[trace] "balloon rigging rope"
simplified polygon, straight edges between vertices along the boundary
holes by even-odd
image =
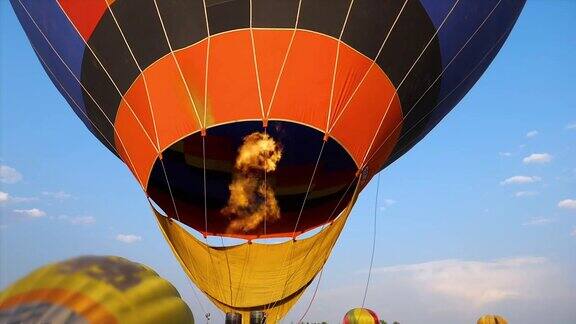
[[[294,250],[294,245],[296,238],[296,232],[299,221],[303,212],[306,201],[312,185],[320,161],[323,153],[324,147],[327,141],[323,140],[312,174],[310,178],[306,193],[305,194],[299,213],[294,229],[292,236],[292,244],[289,250],[285,255],[285,257],[282,263],[283,269],[288,259],[292,259],[293,254]],[[285,293],[289,279],[293,276],[286,273],[286,279],[283,288],[281,298],[280,298],[266,308],[266,311],[275,307],[278,301],[284,298]],[[287,256],[290,255],[290,257]]]
[[[206,169],[205,148],[205,136],[202,136],[202,143],[203,165],[203,192],[204,212],[205,228],[204,237],[206,238],[208,235],[207,211],[207,188]]]
[[[74,79],[90,98],[94,103],[112,128],[126,154],[128,160],[127,163],[130,164],[132,173],[140,185],[143,190],[144,189],[138,175],[135,171],[136,170],[129,153],[121,137],[114,124],[103,110],[99,103],[95,99],[87,88],[82,83],[67,64],[42,30],[21,0],[18,0],[18,2],[41,35],[58,58]],[[34,49],[40,59],[45,64],[43,64],[54,77],[60,85],[63,90],[64,88],[56,76],[50,69],[42,57],[36,49]],[[79,108],[78,104],[74,101],[69,93],[65,90],[64,90],[76,105],[79,109],[101,134],[105,138],[103,134],[83,110]],[[120,155],[114,144],[113,146],[107,138],[106,140],[114,149],[119,157]]]
[[[365,163],[369,153],[371,152],[372,148],[384,122],[394,100],[397,96],[399,91],[403,85],[406,80],[429,47],[437,36],[444,25],[458,4],[460,0],[456,0],[447,14],[432,36],[430,38],[423,49],[415,60],[398,85],[395,87],[393,95],[391,96],[386,108],[384,114],[380,120],[379,124],[372,138],[368,148],[365,153],[361,165],[362,167],[366,165]],[[401,120],[404,120],[406,116],[403,116]],[[402,124],[400,121],[397,126]],[[393,130],[390,134],[394,134]]]
[[[235,303],[237,302],[240,295],[241,290],[242,292],[242,287],[245,275],[245,269],[249,259],[250,258],[251,244],[249,244],[246,252],[246,256],[244,257],[244,261],[242,267],[242,269],[238,286],[238,290],[236,296],[234,300],[234,304]]]
[[[137,60],[133,51],[117,19],[115,14],[110,5],[108,5],[108,0],[102,0],[106,4],[108,11],[113,19],[118,29],[119,33],[128,49],[131,56],[133,60],[135,65],[139,71],[143,82],[146,94],[147,100],[148,105],[153,124],[154,132],[156,139],[157,148],[159,153],[161,149],[155,116],[152,104],[146,76],[141,66]]]
[[[166,40],[168,46],[170,50],[170,53],[173,59],[179,73],[180,78],[188,96],[188,98],[194,111],[196,118],[202,130],[206,127],[203,124],[199,114],[190,89],[188,83],[180,65],[179,61],[174,51],[172,44],[170,40],[164,23],[163,18],[157,3],[157,0],[153,0],[158,17]]]
[[[416,102],[412,105],[408,111],[396,125],[385,139],[368,158],[363,164],[367,164],[373,159],[380,150],[388,141],[395,132],[398,127],[400,127],[414,109],[420,102],[432,87],[440,80],[442,76],[475,36],[482,28],[498,7],[502,0],[499,0],[488,14],[472,34],[442,70],[438,76],[423,93]],[[496,43],[488,51],[471,72],[447,95],[433,108],[421,118],[411,127],[409,131],[404,132],[404,136],[409,133],[414,128],[423,120],[431,114],[446,99],[475,71],[501,40],[508,32],[504,32]],[[411,70],[404,76],[404,81],[411,71]],[[445,22],[452,11],[448,15],[444,20]],[[511,29],[514,24],[512,23],[509,29]],[[374,137],[375,138],[379,132],[378,130]],[[388,106],[389,107],[393,98],[392,98]],[[439,26],[439,30],[443,25],[443,24]]]
[[[31,46],[41,62],[42,66],[44,66],[46,70],[53,78],[56,82],[59,87],[63,90],[66,98],[70,99],[70,100],[78,110],[102,137],[105,140],[116,155],[120,156],[118,149],[107,139],[97,125],[93,122],[67,90],[63,86],[59,79],[50,68],[47,64],[34,45],[31,42]]]
[[[314,179],[319,165],[320,160],[321,160],[324,149],[325,146],[327,141],[323,140],[317,160],[308,184],[307,190],[304,197],[296,222],[293,232],[292,237],[295,240],[297,228],[303,212],[309,193],[313,184]]]
[[[318,278],[311,300],[310,300],[306,309],[303,315],[302,315],[297,323],[303,323],[303,320],[308,313],[312,305],[315,300],[319,287],[321,281],[324,268],[322,268],[319,274]]]
[[[102,137],[109,145],[112,150],[118,155],[120,154],[117,148],[105,137],[103,133],[97,125],[90,119],[88,115],[84,112],[76,101],[63,85],[58,77],[52,70],[38,51],[34,45],[32,45],[33,50],[34,50],[42,64],[46,69],[46,70],[53,78],[63,91],[66,96],[82,114],[86,119]],[[205,308],[192,284],[192,292],[197,302],[201,309],[204,313],[206,312]],[[122,145],[126,151],[120,136],[115,127],[110,121],[105,113],[101,110],[101,112],[113,128],[115,133],[119,138]],[[97,106],[100,107],[86,89],[85,90],[89,95]],[[174,204],[174,207],[177,215],[177,210],[175,206],[174,199],[170,191],[171,198]],[[126,152],[128,158],[131,162],[128,152]],[[26,11],[27,11],[25,7],[20,3]],[[165,173],[164,166],[162,162],[162,164]],[[31,17],[32,21],[34,22],[33,18]],[[83,85],[79,82],[82,87]],[[47,43],[49,41],[46,39]],[[62,63],[66,65],[63,61]],[[167,181],[169,186],[168,179]]]
[[[205,237],[206,246],[212,266],[213,270],[217,269],[216,268],[211,252],[211,247],[208,242],[208,235],[207,212],[207,188],[206,165],[206,145],[205,141],[206,135],[202,135],[202,140],[203,167],[203,184],[204,206],[205,230],[204,239]],[[231,274],[228,256],[227,250],[224,248],[224,244],[222,236],[220,235],[221,244],[224,249],[227,266],[228,276],[230,284],[229,283],[230,295],[230,302],[232,302],[233,297],[231,279]],[[222,276],[217,276],[216,280],[221,292],[223,298],[225,294],[223,286],[224,284],[218,279]],[[215,271],[210,273],[217,273]]]
[[[380,184],[380,180],[381,174],[379,173],[377,177],[376,195],[374,203],[374,208],[373,229],[373,233],[372,248],[369,268],[367,280],[365,288],[361,307],[364,308],[365,303],[368,290],[371,277],[371,273],[372,271],[375,252],[376,244],[377,222],[378,206],[379,192]]]
[[[470,73],[446,96],[428,113],[424,117],[419,120],[417,124],[419,123],[426,117],[431,113],[461,85],[480,65],[485,59],[493,50],[496,46],[506,34],[505,32],[496,43],[484,56],[471,73]],[[441,76],[448,67],[455,59],[460,53],[468,43],[476,34],[492,14],[501,1],[499,1],[486,18],[464,45],[448,64],[438,77],[434,82],[435,83]],[[321,151],[312,176],[305,198],[300,212],[298,218],[293,235],[294,236],[296,230],[311,186],[322,151],[324,147],[325,141],[322,146]],[[173,195],[170,186],[164,165],[161,159],[162,165],[173,203],[178,220],[180,220]],[[204,189],[205,211],[205,218],[206,234],[207,232],[207,223],[206,200],[206,189],[205,166],[205,159],[204,162]],[[364,295],[363,306],[366,296],[367,290],[369,283],[373,261],[374,253],[374,245],[373,248],[368,279]],[[102,136],[102,133],[84,112],[80,109],[78,110],[85,114],[89,121]],[[429,87],[419,100],[412,107],[409,111],[410,113],[415,106],[416,106],[428,91],[431,88]],[[374,229],[374,238],[373,245],[375,244],[376,226]],[[376,222],[376,215],[377,211],[375,208],[375,217],[374,222]],[[372,160],[374,155],[369,158],[368,162]],[[77,105],[70,95],[68,95],[76,105]],[[112,146],[114,150],[118,153],[117,149],[113,146]],[[378,180],[377,193],[380,184]],[[402,119],[403,122],[405,120],[406,116],[405,115]],[[383,146],[381,145],[376,151],[377,151]],[[420,57],[419,57],[414,64],[415,65]],[[30,17],[33,21],[34,23],[34,18]],[[223,244],[223,240],[221,236],[222,245]],[[35,26],[40,30],[39,26]],[[229,264],[228,265],[229,272],[230,271]],[[63,61],[62,61],[65,65],[67,64]],[[409,74],[412,69],[411,70],[406,74]],[[402,81],[403,81],[407,78],[405,77]],[[451,14],[449,13],[446,18]],[[107,139],[106,141],[111,144]],[[200,306],[203,308],[201,303]],[[24,7],[22,3],[20,4]],[[54,52],[56,50],[53,48]],[[410,130],[414,128],[413,126]],[[391,136],[389,135],[387,139]],[[454,4],[458,3],[458,1]],[[50,41],[46,39],[48,42]],[[40,58],[42,57],[38,55]],[[51,70],[47,68],[49,71]],[[43,65],[47,66],[46,64]],[[377,205],[377,198],[376,203]]]
[[[369,72],[373,67],[376,63],[390,36],[395,27],[397,22],[401,16],[408,1],[409,0],[405,0],[405,1],[388,31],[385,38],[380,47],[375,57],[372,61],[370,67],[366,71],[363,76],[359,84],[357,85],[342,109],[338,114],[335,119],[333,123],[329,129],[329,134],[333,130],[340,118],[347,109],[350,103],[356,94],[359,89],[363,84],[368,75]]]
[[[288,57],[291,51],[292,46],[296,33],[298,25],[300,14],[302,0],[299,0],[297,10],[296,17],[293,30],[291,36],[281,67],[275,82],[275,84],[268,107],[266,114],[266,121],[269,119],[277,90],[280,82],[280,80],[283,74]]]
[[[267,170],[268,169],[264,168],[264,194],[265,192],[264,196],[265,204],[264,203],[265,208],[264,219],[264,235],[266,235],[267,231],[267,221],[268,207],[267,209],[268,203],[268,196],[267,191],[268,193],[267,180]],[[267,134],[267,127],[264,128],[264,133]]]
[[[307,314],[312,305],[315,300],[322,276],[324,268],[325,263],[327,262],[327,258],[326,258],[323,265],[316,284],[313,295],[306,310],[304,314],[300,319],[299,323],[301,323],[303,319]],[[332,217],[336,212],[340,204],[354,183],[357,177],[355,176],[350,183],[344,193],[328,218],[327,221],[328,223],[332,218]],[[310,248],[304,258],[302,264],[306,260],[311,250]],[[326,225],[321,228],[323,229],[330,225]],[[312,266],[308,265],[308,272],[311,267]],[[351,208],[348,205],[347,208]]]
[[[118,149],[106,138],[100,129],[90,118],[66,89],[61,82],[57,75],[52,70],[38,51],[33,44],[32,47],[45,68],[64,92],[65,94],[87,120],[109,145],[118,156],[120,156]],[[28,11],[26,7],[19,1],[20,4],[26,12],[31,20],[48,43],[57,56],[59,57],[62,63],[70,72],[74,78],[86,92],[100,110],[100,111],[112,127],[127,155],[130,165],[135,169],[128,152],[125,147],[121,137],[115,127],[115,126],[104,112],[98,103],[84,86],[75,76],[61,57],[52,45],[48,38],[47,38]],[[203,304],[193,286],[192,288],[192,292],[198,304],[204,313],[206,312]],[[177,217],[179,219],[174,199],[171,192],[170,185],[167,178],[166,178],[169,189],[170,195],[172,199]],[[162,160],[161,161],[165,176],[167,175]],[[137,175],[135,179],[139,180]]]
[[[355,176],[350,182],[347,187],[345,191],[341,196],[338,202],[325,222],[327,223],[331,221],[333,216],[335,215],[341,203],[344,199],[347,194],[354,184],[357,177]],[[301,264],[305,264],[305,262],[313,248],[312,244],[306,253],[306,254],[303,258]],[[282,297],[284,297],[287,282],[295,275],[294,271],[287,279],[283,290]],[[321,231],[329,225],[325,224],[321,229]],[[312,265],[308,265],[307,270],[308,271],[311,269]],[[315,289],[318,290],[319,280]],[[283,264],[286,262],[287,258],[285,258]],[[321,270],[323,272],[323,266]],[[324,263],[328,260],[326,259]],[[276,303],[275,301],[274,307]],[[274,306],[270,307],[271,308]]]
[[[443,98],[438,102],[436,106],[424,115],[415,123],[399,138],[398,142],[407,137],[413,129],[414,129],[431,114],[447,99],[476,71],[490,54],[497,46],[502,40],[507,33],[503,33],[495,44],[483,57],[469,74],[464,78]],[[388,136],[383,143],[375,152],[378,152],[381,147],[389,140],[390,136]],[[408,142],[396,151],[401,151],[410,144]],[[368,163],[377,155],[375,154],[368,159],[366,163]],[[513,25],[511,25],[510,30]]]
[[[171,186],[164,163],[162,157],[160,150],[161,150],[155,116],[152,104],[146,76],[141,66],[137,60],[131,47],[123,31],[121,26],[114,13],[111,6],[108,5],[107,0],[103,0],[106,4],[109,12],[114,21],[119,33],[123,40],[133,60],[135,65],[141,74],[143,81],[146,94],[149,111],[152,119],[157,146],[157,150],[159,157],[160,162],[166,182],[176,216],[177,220],[181,222],[176,204],[175,199],[173,195]]]
[[[56,2],[62,13],[67,19],[74,29],[80,38],[96,60],[103,71],[111,82],[119,96],[121,101],[125,103],[127,108],[138,124],[156,152],[159,153],[159,147],[156,146],[150,135],[142,123],[138,116],[134,111],[132,107],[120,89],[116,82],[97,55],[85,38],[82,35],[78,28],[74,23],[62,6],[57,0]],[[41,32],[44,37],[48,40],[42,31]],[[53,50],[60,56],[55,49]],[[37,23],[32,19],[35,25]],[[60,58],[65,65],[64,60]],[[53,47],[49,41],[51,47]],[[22,4],[20,0],[18,1]],[[41,29],[37,26],[39,30]],[[74,75],[75,79],[77,77]]]
[[[169,192],[173,205],[176,216],[178,221],[181,222],[178,211],[173,194],[165,166],[162,158],[159,159],[163,170],[164,175],[168,188]]]
[[[141,73],[143,73],[143,69],[141,67],[135,56],[131,47],[123,32],[121,27],[111,7],[107,5],[108,9],[111,14],[120,33],[127,47],[136,66]],[[155,117],[150,97],[147,81],[145,75],[143,74],[143,79],[146,93],[148,101],[149,110],[152,117],[156,138],[158,149],[160,149],[159,137],[158,134]],[[160,160],[164,175],[172,202],[177,219],[181,222],[169,179],[162,157],[160,155]],[[200,301],[198,295],[194,289],[191,289],[194,295],[203,312],[207,314],[204,307]],[[206,123],[206,107],[205,105],[204,114],[204,126]],[[167,41],[169,44],[169,40],[166,34]],[[205,203],[206,201],[206,195],[205,197]],[[159,9],[156,7],[157,11]],[[158,11],[159,17],[160,15]]]
[[[325,146],[328,140],[325,134],[311,177],[295,224],[292,236],[293,242],[295,244],[296,236],[296,232],[310,192]],[[351,0],[348,9],[347,13],[340,32],[339,43],[336,50],[336,57],[330,95],[330,104],[327,119],[326,134],[327,132],[330,119],[332,104],[332,98],[334,89],[334,85],[338,61],[338,57],[340,49],[340,40],[344,32],[348,18],[355,0]],[[301,0],[298,6],[298,12],[295,24],[295,29],[290,42],[282,68],[282,69],[287,58],[294,38],[298,22],[301,6]],[[284,284],[282,295],[282,299],[286,292],[288,282],[295,273],[295,272],[288,276]],[[292,244],[290,250],[290,259],[292,259],[294,250],[294,244]],[[303,260],[306,259],[312,248],[310,248]],[[277,84],[283,71],[281,69],[277,82]],[[284,258],[283,265],[288,259],[289,258]],[[285,257],[288,257],[287,253]],[[308,268],[309,271],[311,265]],[[275,307],[277,301],[274,304]]]

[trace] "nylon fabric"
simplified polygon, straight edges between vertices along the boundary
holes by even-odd
[[[356,188],[353,198],[337,219],[314,236],[299,240],[292,240],[277,244],[267,244],[248,242],[236,246],[220,247],[209,246],[191,234],[177,222],[162,215],[153,208],[159,226],[172,250],[189,277],[223,312],[239,312],[247,322],[250,310],[259,310],[266,309],[268,322],[277,322],[289,311],[325,264],[345,224],[358,193]],[[224,270],[229,266],[230,272]]]
[[[151,269],[143,265],[129,261],[123,258],[111,256],[83,256],[57,263],[46,265],[32,272],[0,292],[0,323],[121,323],[135,324],[170,323],[194,323],[193,315],[174,287],[168,282],[160,277]]]

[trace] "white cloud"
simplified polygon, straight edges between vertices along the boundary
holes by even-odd
[[[380,208],[381,211],[385,210],[389,207],[397,203],[396,202],[396,201],[392,199],[384,199],[381,207]]]
[[[73,217],[69,219],[70,223],[76,225],[90,225],[95,223],[96,221],[94,217],[90,216],[80,216],[76,217]]]
[[[115,239],[121,242],[130,244],[131,243],[137,242],[142,240],[141,236],[136,235],[132,234],[118,234]]]
[[[72,197],[72,195],[63,191],[49,192],[51,191],[45,191],[41,193],[43,194],[42,195],[58,200],[64,200],[68,199]]]
[[[525,268],[545,263],[546,259],[538,257],[521,257],[517,258],[505,259],[488,262],[453,260],[445,260],[414,264],[394,266],[374,269],[374,274],[390,274],[394,273],[408,275],[425,289],[431,292],[475,304],[479,306],[489,303],[499,302],[504,300],[528,297],[522,290],[523,281],[520,275]]]
[[[547,153],[533,153],[523,159],[523,163],[528,164],[543,164],[551,162],[553,157],[549,154]]]
[[[32,197],[15,197],[9,194],[10,193],[2,192],[0,190],[0,204],[5,203],[20,203],[25,202],[36,201],[37,199],[38,198]]]
[[[520,191],[515,193],[515,197],[521,198],[524,197],[534,196],[538,194],[538,192],[534,191]]]
[[[567,199],[563,200],[558,203],[558,207],[566,209],[572,209],[576,210],[576,199]]]
[[[549,218],[541,217],[534,217],[521,225],[526,226],[535,226],[546,225],[553,222],[554,220]]]
[[[503,313],[511,323],[574,323],[574,301],[576,297],[576,284],[573,279],[574,268],[539,257],[513,257],[511,258],[482,261],[452,259],[385,267],[374,267],[366,301],[366,307],[375,310],[381,318],[386,320],[390,323],[395,320],[401,323],[421,323],[434,322],[450,324],[474,323],[482,313]],[[328,267],[314,303],[305,321],[315,322],[326,321],[330,323],[340,321],[346,310],[357,306],[358,301],[362,299],[366,282],[367,269],[354,276],[337,274]],[[307,303],[301,303],[293,313],[289,315],[286,322],[297,321],[306,308]],[[338,284],[329,286],[324,282],[337,280]],[[303,300],[309,301],[312,293],[307,293]]]
[[[390,206],[396,203],[396,201],[392,199],[385,199],[384,201],[384,205],[386,206]]]
[[[535,137],[540,133],[536,130],[531,130],[533,131],[529,131],[526,135],[527,138],[533,138]]]
[[[9,196],[9,201],[15,203],[21,203],[26,202],[37,201],[38,199],[39,198],[31,197],[17,197]]]
[[[576,238],[576,227],[575,227],[572,229],[571,236],[575,236]]]
[[[510,152],[501,152],[498,154],[502,157],[511,157],[512,155],[512,153]]]
[[[575,130],[576,128],[576,122],[572,123],[566,126],[566,129],[571,130]]]
[[[13,184],[18,182],[22,179],[22,175],[15,169],[9,166],[5,165],[0,165],[0,182],[7,184]]]
[[[61,221],[65,221],[71,224],[76,225],[90,225],[95,223],[96,219],[92,216],[81,216],[71,217],[67,215],[62,214],[55,217],[51,217],[51,219],[53,219]]]
[[[501,185],[520,184],[527,184],[537,182],[541,180],[541,178],[536,176],[527,176],[520,175],[516,176],[510,177],[500,182]]]
[[[46,216],[46,212],[43,211],[37,208],[34,208],[30,209],[18,209],[12,210],[16,213],[25,215],[29,217],[37,218],[41,217]]]

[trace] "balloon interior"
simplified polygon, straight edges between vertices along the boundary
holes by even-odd
[[[373,176],[403,155],[437,125],[479,79],[506,40],[524,4],[524,0],[416,0],[394,1],[358,0],[114,0],[10,0],[13,7],[45,71],[90,132],[126,164],[146,195],[167,242],[191,280],[223,312],[239,312],[247,323],[251,310],[265,311],[268,321],[276,322],[289,311],[325,264],[360,192]],[[245,243],[231,246],[211,246],[206,238],[213,236],[240,239]],[[262,239],[283,238],[284,242],[274,245]],[[301,235],[317,228],[316,233],[302,239]]]
[[[23,277],[0,293],[0,323],[122,323],[144,324],[169,323],[194,324],[194,319],[192,313],[175,288],[168,282],[160,277],[151,269],[143,265],[116,256],[82,256],[75,258],[44,266]]]

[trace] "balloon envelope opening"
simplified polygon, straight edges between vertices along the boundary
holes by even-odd
[[[157,159],[152,170],[147,190],[152,200],[172,218],[179,218],[181,222],[204,234],[246,238],[287,237],[307,231],[334,219],[344,208],[352,197],[357,167],[347,150],[334,139],[329,138],[323,146],[324,132],[301,124],[284,121],[270,121],[265,132],[282,147],[282,156],[274,172],[266,172],[266,185],[273,189],[280,211],[280,217],[276,219],[267,219],[258,226],[250,230],[230,233],[228,229],[231,221],[230,216],[222,214],[222,209],[226,207],[230,196],[229,185],[233,182],[234,164],[243,141],[250,134],[264,131],[261,121],[244,121],[216,126],[208,129],[204,139],[199,132],[190,135],[173,144],[163,152],[161,161]],[[204,216],[204,194],[206,195],[206,220]],[[206,192],[204,192],[204,170],[206,174]],[[308,190],[313,173],[312,184]]]

